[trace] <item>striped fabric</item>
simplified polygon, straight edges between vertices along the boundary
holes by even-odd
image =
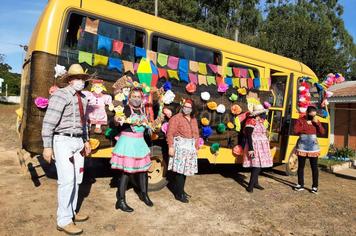
[[[52,144],[54,132],[65,133],[82,134],[84,130],[84,134],[88,139],[88,131],[82,126],[80,116],[77,95],[76,97],[76,92],[72,87],[68,86],[58,90],[50,97],[49,102],[45,116],[43,122],[42,131],[43,147],[52,147]],[[84,115],[86,110],[87,105],[87,101],[86,97],[82,94],[82,100],[84,111]],[[75,110],[75,114],[73,117],[73,101],[74,103]],[[85,116],[86,121],[88,116]]]

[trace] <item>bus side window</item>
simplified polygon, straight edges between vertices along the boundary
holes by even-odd
[[[270,111],[268,116],[269,122],[271,126],[270,141],[271,142],[278,143],[279,141],[280,136],[281,132],[282,116],[282,112],[280,111]]]
[[[271,91],[272,89],[276,97],[276,99],[275,104],[272,106],[277,107],[283,107],[285,92],[286,88],[287,78],[286,76],[272,76],[271,81]]]

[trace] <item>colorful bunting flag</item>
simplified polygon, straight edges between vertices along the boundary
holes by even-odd
[[[199,74],[198,77],[198,81],[199,85],[207,85],[207,79],[205,75],[203,75]]]
[[[122,53],[123,48],[124,44],[122,41],[117,40],[113,40],[112,43],[112,51],[117,53],[121,55]]]
[[[197,74],[193,73],[190,72],[189,74],[189,78],[190,82],[195,83],[193,84],[198,84],[198,79]]]
[[[260,78],[257,77],[253,79],[254,88],[257,89],[259,89],[261,87]]]
[[[253,87],[253,79],[251,78],[247,78],[247,83],[248,89],[252,89]]]
[[[175,70],[167,70],[168,76],[169,78],[179,80],[178,72]]]
[[[199,67],[199,73],[203,75],[207,75],[207,67],[205,63],[198,62],[200,63],[198,63]]]
[[[130,61],[126,61],[124,60],[122,61],[124,65],[124,71],[126,72],[130,71],[131,73],[135,74],[134,67],[133,68],[133,63]]]
[[[216,81],[215,76],[206,76],[206,80],[208,85],[216,85]]]
[[[233,84],[233,88],[240,88],[240,83],[239,78],[233,78],[232,80]]]
[[[146,56],[146,49],[144,48],[139,47],[135,47],[135,56],[139,58],[145,58]]]
[[[240,78],[240,87],[243,88],[247,88],[248,87],[247,83],[247,79],[245,78]]]
[[[231,77],[226,77],[225,79],[225,83],[229,85],[230,86],[234,85],[233,84],[232,79]]]
[[[94,66],[101,65],[106,66],[108,63],[108,57],[96,54],[94,54]]]
[[[88,16],[86,19],[85,29],[84,29],[85,31],[93,34],[97,34],[99,24],[99,20],[91,20]]]
[[[189,61],[189,65],[190,71],[194,72],[198,72],[199,70],[199,66],[198,62],[194,61]]]
[[[137,72],[139,64],[140,63],[134,63],[133,65],[135,73],[136,72]]]
[[[218,75],[216,77],[217,86],[218,85],[224,84],[224,80],[222,76]]]
[[[78,56],[78,62],[81,63],[85,62],[86,63],[90,65],[91,67],[93,63],[93,54],[91,53],[85,52],[83,51],[79,51]]]
[[[151,85],[152,87],[156,87],[158,82],[159,77],[159,73],[157,68],[153,62],[153,61],[150,60],[150,64],[152,73],[152,78]]]
[[[248,69],[248,71],[249,77],[253,79],[254,77],[255,79],[254,73],[252,69]]]
[[[214,74],[216,74],[218,72],[218,68],[217,65],[212,64],[208,64],[209,67]]]
[[[221,75],[222,77],[223,73],[223,67],[219,65],[217,67],[217,74]]]
[[[180,80],[185,82],[188,83],[189,83],[188,73],[181,71],[179,71],[179,76]]]
[[[156,65],[157,65],[157,53],[153,51],[149,50],[148,52],[148,56],[151,61]]]
[[[168,58],[168,66],[170,69],[177,70],[179,61],[179,58],[178,57],[170,56]]]
[[[234,67],[232,68],[233,70],[234,77],[241,77],[240,70],[239,68]]]
[[[180,59],[179,62],[179,71],[183,72],[184,73],[188,73],[189,71],[189,69],[188,60],[184,59]]]
[[[247,75],[248,73],[247,69],[243,68],[238,69],[240,70],[240,74],[241,78],[246,78],[249,76]]]
[[[112,46],[112,40],[110,38],[100,35],[98,35],[98,39],[97,48],[98,50],[103,49],[105,49],[108,53],[111,52]]]
[[[226,67],[225,70],[226,76],[232,77],[233,76],[232,71],[232,67]]]
[[[168,79],[168,77],[166,69],[162,68],[158,68],[159,79],[160,78],[164,78]]]
[[[108,69],[113,70],[113,69],[117,69],[120,72],[122,72],[122,67],[123,65],[121,59],[117,58],[109,58],[109,62]]]
[[[158,57],[157,61],[159,65],[163,67],[167,65],[168,61],[168,55],[162,53],[158,53]]]

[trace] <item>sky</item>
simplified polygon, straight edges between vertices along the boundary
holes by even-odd
[[[12,72],[21,73],[22,62],[24,55],[24,50],[18,45],[26,45],[29,41],[33,30],[41,13],[45,7],[47,0],[1,0],[0,17],[1,15],[0,28],[0,54],[5,54],[5,62],[9,64],[12,68]],[[354,10],[356,7],[356,0],[338,0],[344,7],[344,12],[343,19],[344,19],[346,28],[352,36],[356,43],[356,20],[355,22],[356,14]]]

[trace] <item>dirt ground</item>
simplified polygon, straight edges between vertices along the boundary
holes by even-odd
[[[247,193],[243,186],[249,178],[249,172],[238,171],[237,167],[204,166],[200,169],[202,173],[187,179],[186,190],[192,197],[189,204],[183,204],[175,200],[170,191],[166,188],[160,191],[150,193],[150,197],[155,204],[153,208],[146,207],[138,198],[132,188],[127,192],[127,201],[136,210],[130,214],[115,210],[116,188],[111,187],[112,178],[96,176],[96,182],[83,184],[82,193],[84,199],[81,210],[91,215],[89,221],[82,223],[78,223],[85,231],[84,235],[343,235],[356,235],[356,181],[343,179],[320,170],[320,192],[317,196],[308,191],[300,192],[293,192],[291,186],[296,182],[296,177],[288,177],[283,175],[278,170],[266,172],[260,178],[260,182],[266,189],[262,191],[255,190],[253,194]],[[16,151],[18,143],[15,132],[15,112],[16,106],[0,104],[0,217],[0,235],[63,235],[56,228],[56,180],[45,177],[33,180],[27,175],[23,175],[17,160]],[[93,163],[100,167],[92,168],[93,175],[100,175],[105,161],[100,160]],[[306,186],[311,186],[311,176],[308,166],[306,172]]]

